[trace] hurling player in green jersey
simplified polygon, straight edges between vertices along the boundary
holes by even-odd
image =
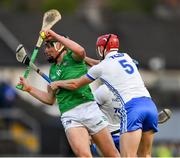
[[[47,92],[38,89],[29,84],[23,77],[20,77],[20,81],[19,84],[23,85],[23,90],[25,91],[42,102],[50,105],[54,105],[56,98],[61,114],[61,120],[64,127],[67,138],[72,149],[76,156],[81,157],[92,157],[90,149],[89,135],[91,135],[92,139],[100,149],[104,156],[111,157],[120,157],[119,153],[114,144],[111,136],[107,127],[108,124],[107,119],[104,114],[103,114],[94,100],[90,87],[87,85],[72,91],[61,88],[56,91],[52,90],[48,84],[47,88]],[[46,38],[45,41],[45,54],[47,57],[48,61],[51,65],[49,73],[49,76],[52,81],[66,80],[80,77],[87,73],[87,68],[84,59],[86,55],[84,48],[72,40],[64,36],[58,34],[51,30],[45,31]]]

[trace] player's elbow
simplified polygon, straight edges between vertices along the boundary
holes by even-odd
[[[55,101],[54,99],[48,99],[46,102],[46,104],[51,106],[54,105]]]
[[[82,59],[84,59],[86,55],[86,52],[84,48],[80,46],[78,49],[79,55]]]
[[[46,104],[50,106],[53,106],[55,104],[51,102],[47,102]]]

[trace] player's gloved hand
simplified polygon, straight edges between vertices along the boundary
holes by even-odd
[[[21,90],[28,92],[32,91],[31,90],[31,86],[29,85],[28,84],[25,78],[24,77],[20,77],[20,81],[19,81],[18,85],[22,85],[23,87],[23,89]]]

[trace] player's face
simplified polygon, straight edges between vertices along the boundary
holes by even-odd
[[[54,58],[55,59],[58,53],[56,50],[55,45],[56,44],[48,42],[46,43],[45,44],[45,54],[47,57],[48,62],[50,63],[54,63],[55,62]]]
[[[45,53],[47,57],[54,56],[56,53],[56,51],[53,45],[52,47],[51,44],[47,43],[46,45],[45,43]]]
[[[62,53],[65,49],[64,45],[63,45],[59,42],[52,42],[54,43],[50,42],[46,42],[48,43],[45,43],[45,53],[48,59],[47,59],[49,63],[56,63],[59,56],[59,55],[63,54]]]

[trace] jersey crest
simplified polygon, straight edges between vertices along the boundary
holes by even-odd
[[[61,74],[61,70],[57,69],[56,72],[57,76],[60,76]]]

